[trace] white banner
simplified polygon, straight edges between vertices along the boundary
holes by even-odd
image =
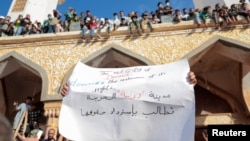
[[[121,68],[93,68],[85,65],[79,62],[75,67],[69,80],[70,89],[68,95],[63,98],[59,121],[59,132],[68,139],[76,141],[194,141],[195,117],[195,103],[193,86],[188,83],[187,79],[187,75],[189,71],[189,65],[187,60],[182,60],[177,62],[162,65]]]

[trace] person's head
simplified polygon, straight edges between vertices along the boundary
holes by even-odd
[[[125,23],[125,21],[126,23],[125,18],[121,18],[121,23]]]
[[[139,15],[138,11],[135,11],[134,15],[135,13],[135,16],[139,17],[137,16]]]
[[[183,8],[182,11],[183,9],[183,14],[187,14],[188,13],[187,8]]]
[[[195,9],[194,8],[190,8],[189,10],[189,14],[193,14],[195,11]]]
[[[32,30],[36,30],[37,28],[36,24],[32,24],[31,28],[32,26]]]
[[[37,26],[40,27],[41,26],[41,22],[37,22]]]
[[[6,18],[4,16],[0,16],[0,20],[4,20]]]
[[[217,10],[221,8],[221,4],[220,3],[216,3],[218,4],[215,4],[215,9],[217,9]]]
[[[146,12],[145,11],[142,15],[143,20],[144,19],[147,19],[148,17],[148,13]]]
[[[5,19],[6,21],[10,21],[11,20],[11,16],[6,16]]]
[[[55,129],[52,128],[48,130],[48,139],[53,139],[55,135]]]
[[[170,6],[170,0],[165,0],[166,5],[169,6]]]
[[[91,16],[91,11],[89,10],[86,11],[87,16]]]
[[[18,17],[18,19],[22,19],[23,17],[23,15],[21,13]]]
[[[242,3],[245,3],[245,0],[241,0],[238,2]]]
[[[71,11],[74,9],[72,7],[68,7],[68,10]]]
[[[30,19],[30,14],[26,14],[26,18]]]
[[[198,8],[194,10],[196,11],[194,12],[200,13],[202,11]]]
[[[122,11],[119,12],[121,17],[125,16],[124,15],[124,11],[120,10]]]
[[[92,16],[91,19],[90,23],[91,22],[93,23],[97,21],[97,17],[96,16]]]
[[[50,14],[48,14],[48,18],[51,19],[52,17],[52,15]]]
[[[0,115],[0,141],[12,141],[13,137],[12,136],[12,130],[9,122],[4,116]]]
[[[163,3],[162,2],[158,2],[157,6],[159,7],[157,8],[163,8]]]
[[[53,9],[53,13],[57,13],[59,12],[55,9]]]
[[[31,105],[31,111],[32,111],[36,110],[37,106],[33,103]]]
[[[155,15],[154,16],[157,14],[153,11],[150,12],[151,16]]]
[[[207,6],[203,8],[203,12],[206,12],[207,13],[211,11],[211,6]]]
[[[105,18],[104,21],[105,23],[109,23],[109,18]]]
[[[64,25],[64,21],[60,20],[59,23],[62,27]]]
[[[133,11],[129,13],[129,17],[133,18],[132,17],[134,16],[134,12]]]
[[[10,22],[8,25],[9,27],[13,27],[14,26],[14,22]]]
[[[113,12],[113,17],[116,18],[118,18],[118,14],[115,12],[114,14]]]
[[[32,97],[29,96],[27,97],[25,102],[27,103],[25,104],[31,104],[32,102]]]
[[[81,17],[84,17],[85,15],[84,11],[83,13],[82,11],[80,14]]]
[[[39,127],[39,122],[35,120],[34,122],[33,120],[32,126],[35,128]]]
[[[175,12],[176,15],[180,15],[180,10],[178,9],[176,9]]]

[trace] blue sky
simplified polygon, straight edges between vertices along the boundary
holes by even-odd
[[[126,14],[132,11],[137,11],[141,13],[146,10],[149,11],[155,10],[157,7],[157,3],[161,1],[161,2],[165,3],[165,0],[65,0],[67,1],[63,4],[58,6],[57,8],[62,14],[65,13],[69,6],[70,7],[74,7],[79,15],[81,11],[91,10],[92,14],[98,17],[106,17],[111,18],[114,12],[118,12],[122,9]],[[192,0],[170,0],[170,5],[176,9],[189,8],[194,7],[193,4]],[[6,16],[12,0],[3,0],[1,1],[0,10],[0,15]]]

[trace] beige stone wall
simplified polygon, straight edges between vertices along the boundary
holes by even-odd
[[[250,44],[250,29],[242,28],[238,28],[233,30],[216,31],[209,29],[205,30],[201,29],[193,30],[171,31],[165,31],[153,33],[139,37],[134,37],[115,36],[108,40],[96,41],[85,43],[80,42],[79,39],[75,39],[51,41],[43,41],[27,43],[20,43],[16,41],[14,36],[12,44],[7,44],[5,45],[1,44],[5,39],[0,39],[0,55],[3,55],[12,51],[15,51],[30,60],[44,68],[47,72],[49,79],[49,89],[48,94],[57,94],[62,81],[65,75],[71,67],[79,61],[94,53],[98,52],[98,50],[109,45],[110,44],[114,43],[124,47],[151,60],[157,64],[161,64],[176,61],[180,59],[185,55],[205,42],[209,39],[217,35],[229,38],[240,41]],[[25,39],[30,37],[22,37]]]

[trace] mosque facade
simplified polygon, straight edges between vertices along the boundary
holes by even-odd
[[[131,35],[127,28],[122,27],[112,32],[111,37],[105,32],[100,33],[101,38],[97,39],[93,39],[87,42],[82,40],[80,31],[65,32],[54,34],[40,34],[29,36],[0,37],[0,44],[0,113],[5,115],[8,119],[13,120],[14,114],[12,108],[12,104],[14,100],[24,101],[27,96],[33,96],[35,102],[40,103],[44,111],[43,119],[40,126],[45,130],[49,128],[53,128],[58,129],[58,121],[60,114],[60,110],[62,103],[62,97],[60,93],[62,87],[67,81],[73,68],[79,60],[89,66],[100,68],[128,67],[132,66],[151,65],[156,65],[174,62],[185,58],[189,61],[190,68],[196,75],[198,82],[195,88],[196,111],[195,116],[195,124],[196,130],[195,135],[196,141],[202,140],[201,132],[210,124],[250,124],[250,47],[250,29],[244,21],[233,28],[228,27],[221,30],[214,30],[212,21],[207,29],[199,28],[191,22],[182,22],[178,24],[166,23],[155,25],[153,33],[147,30],[141,35]],[[59,134],[59,140],[64,139]]]

